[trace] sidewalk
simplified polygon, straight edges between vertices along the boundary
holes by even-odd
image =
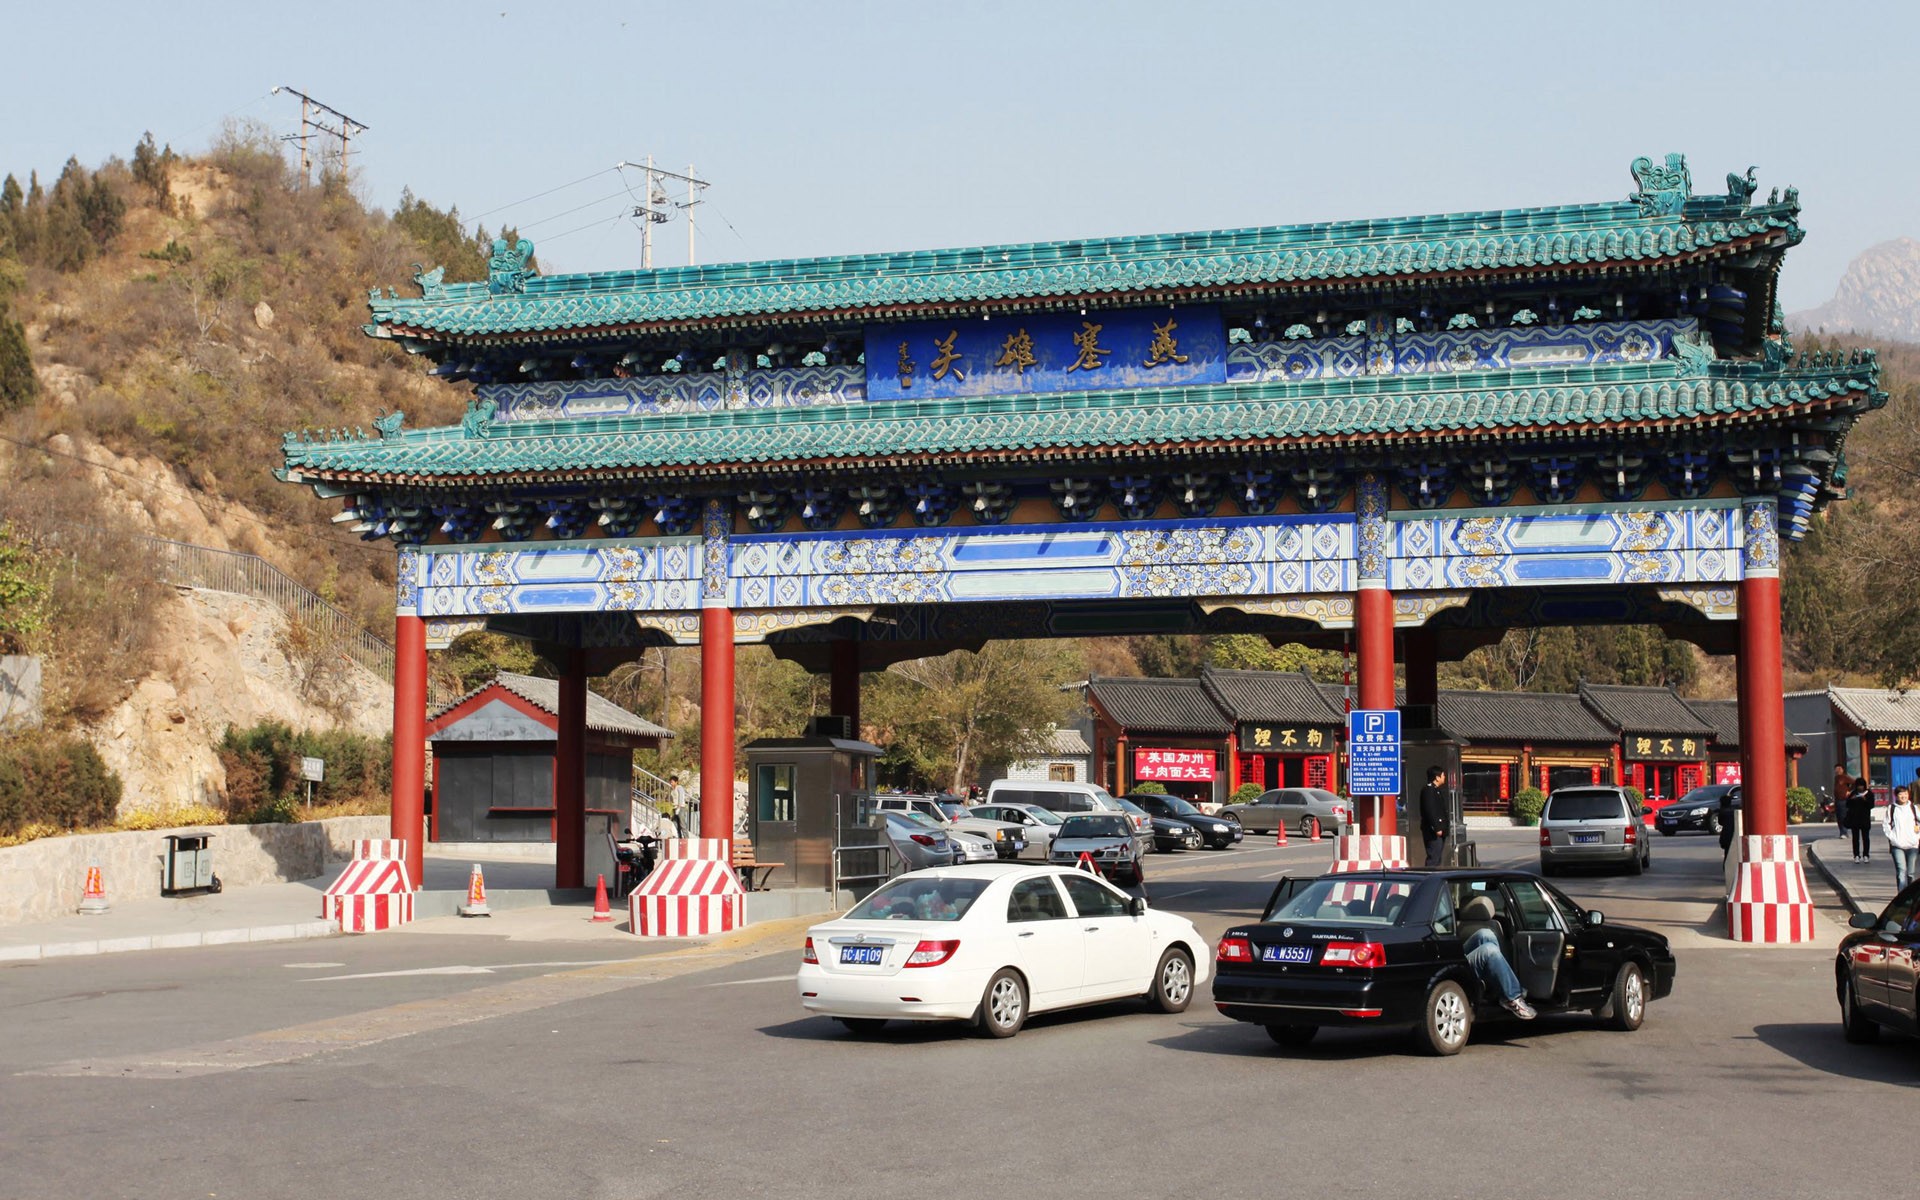
[[[1894,896],[1894,874],[1893,863],[1884,840],[1875,830],[1872,839],[1872,853],[1868,863],[1856,863],[1852,860],[1850,840],[1845,833],[1829,825],[1821,827],[1800,826],[1795,829],[1801,837],[1808,859],[1840,895],[1851,911],[1879,913]],[[1808,833],[1809,828],[1820,829],[1820,833]]]
[[[0,962],[95,954],[333,936],[338,930],[320,915],[323,891],[349,864],[342,861],[328,864],[327,874],[309,880],[236,888],[222,893],[114,903],[109,913],[93,916],[76,915],[0,928]],[[553,887],[553,865],[536,861],[430,856],[425,859],[423,895],[437,893],[464,898],[472,863],[481,862],[489,892],[515,892],[530,902],[547,903],[535,895]],[[112,901],[112,881],[108,880],[108,897]]]

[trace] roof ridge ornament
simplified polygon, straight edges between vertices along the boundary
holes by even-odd
[[[444,280],[445,266],[436,266],[430,271],[425,269],[421,263],[412,263],[414,269],[413,282],[422,289],[422,298],[428,300],[437,300],[445,298]]]
[[[1634,159],[1629,169],[1639,187],[1628,199],[1640,207],[1642,215],[1650,217],[1679,215],[1691,194],[1691,177],[1684,154],[1670,153],[1665,156],[1665,166],[1656,166],[1650,158],[1643,156]]]
[[[1744,176],[1734,172],[1727,173],[1728,200],[1744,209],[1750,205],[1751,198],[1757,190],[1756,167],[1750,165]]]
[[[462,420],[462,433],[465,438],[483,438],[489,435],[489,426],[498,408],[498,401],[492,397],[479,397],[470,401]]]
[[[385,416],[375,418],[373,423],[381,438],[386,439],[396,438],[400,435],[405,420],[404,411],[397,409],[393,412]]]
[[[534,243],[522,237],[510,245],[505,238],[497,238],[493,241],[488,261],[488,291],[493,295],[525,293],[527,280],[536,273],[529,266],[534,253]]]

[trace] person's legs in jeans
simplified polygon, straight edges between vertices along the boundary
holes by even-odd
[[[1896,880],[1896,892],[1902,890],[1914,881],[1916,869],[1920,867],[1920,849],[1906,849],[1895,847],[1890,850],[1894,860]]]
[[[1501,950],[1497,936],[1490,930],[1482,928],[1471,934],[1464,944],[1465,957],[1483,982],[1498,992],[1502,1001],[1508,1003],[1523,999],[1524,989]]]

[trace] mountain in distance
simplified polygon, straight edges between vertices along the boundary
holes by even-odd
[[[1850,264],[1832,299],[1822,306],[1792,315],[1788,320],[1792,328],[1830,333],[1853,332],[1920,344],[1920,240],[1901,238],[1875,245],[1858,255]]]

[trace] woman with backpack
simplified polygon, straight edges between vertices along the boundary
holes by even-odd
[[[1889,844],[1894,861],[1896,878],[1895,891],[1900,892],[1915,880],[1916,867],[1920,865],[1920,821],[1916,815],[1916,806],[1907,787],[1901,787],[1895,790],[1894,799],[1882,816],[1882,830]]]
[[[1843,826],[1851,832],[1853,854],[1855,863],[1870,862],[1870,831],[1872,820],[1873,798],[1865,778],[1857,778],[1853,782],[1843,804]]]

